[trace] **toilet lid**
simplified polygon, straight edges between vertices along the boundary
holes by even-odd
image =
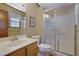
[[[47,44],[40,44],[39,47],[44,48],[51,48],[51,46]]]

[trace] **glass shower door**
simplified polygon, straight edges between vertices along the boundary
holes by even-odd
[[[57,11],[54,13],[54,16],[52,15],[53,13],[52,14],[53,10],[47,12],[47,13],[49,16],[49,17],[44,19],[44,39],[45,43],[50,44],[52,46],[52,50],[53,49],[60,52],[72,55],[74,55],[74,50],[75,46],[74,48],[75,43],[74,45],[75,40],[74,42],[75,38],[74,40],[75,34],[75,5],[74,4],[70,5],[69,5],[55,10]]]
[[[55,27],[56,27],[55,24],[55,20],[53,20],[54,18],[55,17],[51,18],[53,17],[49,18],[45,18],[44,23],[44,42],[47,44],[51,45],[53,47],[51,48],[55,50],[55,42],[56,36],[55,33],[56,35],[55,30],[56,30]]]
[[[74,40],[75,33],[75,29],[74,31],[75,27],[75,5],[69,5],[71,6],[64,7],[60,9],[60,13],[61,12],[58,16],[57,14],[57,33],[58,47],[58,51],[60,51],[60,52],[72,55],[74,55],[74,42],[75,38]],[[66,9],[66,10],[63,9],[67,8]],[[62,13],[62,14],[61,15],[61,13]]]

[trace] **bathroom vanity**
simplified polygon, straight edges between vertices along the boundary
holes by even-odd
[[[32,43],[26,46],[19,49],[8,54],[6,55],[11,56],[37,56],[37,51],[38,53],[37,46],[37,42],[33,42],[35,43]]]
[[[12,42],[11,41],[7,41],[2,43],[0,43],[0,55],[5,56],[37,56],[38,54],[37,40],[26,38],[26,40],[16,40]]]

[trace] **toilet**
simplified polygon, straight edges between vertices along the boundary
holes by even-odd
[[[32,39],[36,39],[38,42],[37,41],[38,45],[38,46],[40,54],[44,56],[45,55],[46,55],[48,54],[46,53],[51,51],[51,46],[49,44],[41,43],[40,42],[40,36],[38,35],[34,35],[36,36],[32,36]]]

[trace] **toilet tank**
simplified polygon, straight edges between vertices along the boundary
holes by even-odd
[[[32,36],[32,39],[36,39],[38,42],[39,45],[40,41],[40,35],[36,35]]]

